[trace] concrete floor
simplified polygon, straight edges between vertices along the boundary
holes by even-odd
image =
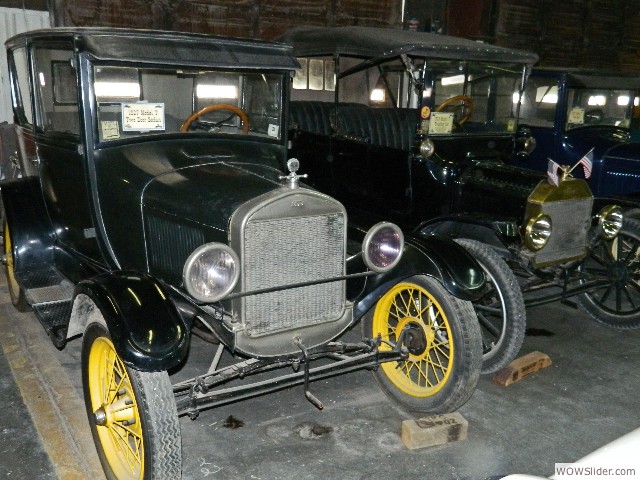
[[[399,436],[401,421],[413,417],[399,410],[378,388],[369,372],[364,371],[311,384],[313,393],[325,403],[325,409],[319,412],[303,397],[302,386],[204,412],[194,421],[182,417],[183,479],[327,479],[410,478],[471,480],[494,479],[514,472],[552,476],[555,462],[572,462],[606,443],[640,426],[640,347],[640,330],[622,332],[597,324],[579,311],[560,304],[528,309],[529,332],[521,354],[537,350],[549,354],[554,364],[506,388],[493,384],[489,376],[482,377],[473,398],[459,410],[469,422],[468,440],[442,446],[410,451],[403,446]],[[54,348],[31,313],[16,313],[9,303],[5,285],[0,285],[0,344],[0,405],[11,414],[1,416],[0,476],[6,478],[99,478],[98,466],[92,447],[81,399],[79,364],[80,340],[72,341],[62,352]],[[199,352],[204,344],[196,344],[191,362],[206,365],[210,358]],[[11,371],[16,375],[18,387],[12,381]]]

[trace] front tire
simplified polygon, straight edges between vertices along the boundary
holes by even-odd
[[[590,253],[583,266],[583,271],[588,274],[593,274],[609,279],[609,285],[594,291],[578,295],[577,300],[580,305],[592,318],[601,323],[619,329],[631,329],[640,327],[640,220],[625,217],[623,228],[613,240],[603,240]]]
[[[393,286],[377,303],[365,317],[362,324],[364,337],[378,337],[395,344],[405,326],[411,329],[411,340],[405,344],[410,353],[407,359],[399,362],[385,362],[374,373],[376,380],[387,395],[409,410],[430,413],[444,413],[456,410],[470,398],[478,382],[481,363],[481,343],[479,326],[471,304],[453,297],[435,279],[425,276],[414,276]],[[391,350],[390,346],[382,342],[379,350]]]
[[[482,338],[483,356],[482,373],[486,374],[495,372],[505,367],[516,357],[522,346],[526,330],[526,309],[522,293],[516,277],[505,261],[491,248],[480,242],[468,239],[459,239],[455,241],[472,254],[484,270],[487,280],[487,290],[483,297],[473,304],[480,324]]]
[[[182,461],[181,440],[175,400],[167,372],[141,372],[126,366],[117,354],[108,332],[102,323],[90,323],[85,332],[82,351],[82,371],[85,403],[96,448],[106,476],[110,480],[173,480],[181,478],[181,465]]]

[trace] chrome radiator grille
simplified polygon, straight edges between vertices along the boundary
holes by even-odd
[[[345,244],[345,218],[343,214],[334,212],[329,214],[256,220],[249,220],[244,229],[243,274],[243,290],[251,291],[337,277],[344,274]],[[338,319],[344,313],[345,281],[338,281],[249,296],[243,299],[242,315],[246,334],[254,337]]]
[[[586,254],[587,237],[590,226],[593,200],[592,198],[580,198],[580,199],[546,202],[542,204],[541,212],[550,216],[552,221],[552,234],[547,244],[535,254],[534,263],[539,266],[548,265],[582,257]]]

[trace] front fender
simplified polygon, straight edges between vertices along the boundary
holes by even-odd
[[[111,272],[96,276],[81,282],[76,286],[74,304],[69,334],[81,333],[91,313],[83,299],[89,298],[97,307],[105,321],[117,352],[125,364],[137,370],[148,371],[157,371],[166,370],[177,365],[187,354],[189,343],[189,331],[162,284],[147,274],[136,272]]]
[[[355,318],[359,319],[375,304],[390,287],[403,280],[415,275],[426,275],[438,280],[449,293],[463,300],[473,301],[479,299],[485,291],[485,275],[481,267],[465,249],[449,239],[434,235],[430,235],[422,238],[408,236],[405,240],[405,245],[402,257],[398,265],[390,271],[382,274],[368,277],[360,285],[361,289],[355,298]],[[358,268],[365,268],[360,255],[351,260],[349,270],[354,271]],[[349,285],[349,293],[353,296],[355,285]]]
[[[509,256],[507,244],[518,237],[518,224],[513,218],[496,218],[492,216],[479,214],[461,214],[439,217],[423,222],[413,230],[413,235],[423,235],[432,234],[445,236],[449,238],[466,238],[473,239],[492,246],[504,256]]]

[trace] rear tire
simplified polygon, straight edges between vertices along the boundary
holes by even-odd
[[[405,345],[411,353],[405,361],[383,363],[373,374],[384,392],[391,398],[409,410],[430,413],[444,413],[456,410],[470,398],[476,387],[479,378],[481,363],[481,342],[479,325],[471,304],[453,297],[435,279],[425,276],[414,276],[395,285],[385,294],[365,317],[362,324],[364,336],[374,338],[380,335],[383,340],[395,343],[404,327],[412,328],[412,340]],[[379,346],[381,351],[392,349],[389,345],[383,343]]]
[[[96,448],[106,476],[110,480],[173,480],[181,478],[182,453],[180,431],[175,400],[167,372],[141,372],[126,366],[117,354],[106,327],[101,323],[90,323],[85,332],[82,351],[82,373],[85,403]]]

